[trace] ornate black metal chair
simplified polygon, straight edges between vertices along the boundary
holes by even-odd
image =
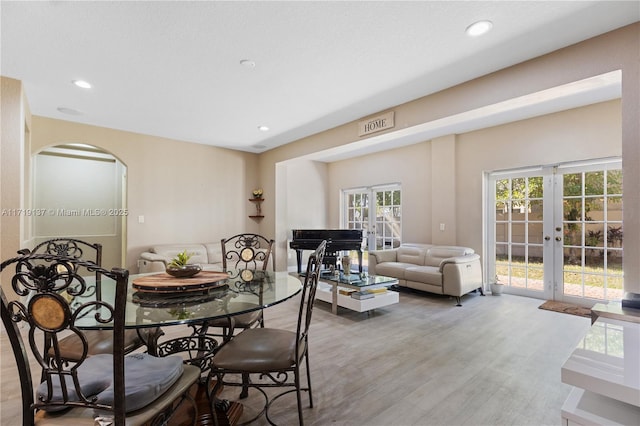
[[[251,276],[255,271],[266,270],[273,253],[274,240],[255,234],[245,233],[221,240],[223,270],[230,273],[230,281],[245,282],[251,282]],[[233,329],[246,329],[257,325],[264,327],[263,310],[258,310],[234,316],[231,321],[224,319],[213,321],[208,325],[223,328],[228,340],[233,334]],[[275,271],[275,261],[272,259],[273,270]],[[248,304],[247,309],[252,308]],[[231,288],[232,291],[237,289]]]
[[[47,425],[94,424],[97,417],[110,417],[116,426],[135,424],[166,424],[175,408],[186,400],[192,401],[188,391],[201,375],[198,368],[183,364],[181,356],[157,358],[145,353],[125,354],[124,349],[128,270],[115,268],[109,271],[77,258],[24,251],[18,256],[1,263],[0,272],[15,266],[15,272],[11,279],[12,294],[0,289],[1,303],[1,317],[14,353],[21,384],[23,410],[23,425]],[[102,327],[111,329],[110,335],[113,353],[88,356],[88,344],[83,327]],[[80,267],[100,275],[103,285],[107,284],[114,286],[114,292],[109,301],[99,300],[85,279],[77,273]],[[59,341],[67,334],[75,335],[80,345],[81,358],[73,362],[61,357]],[[41,384],[35,389],[31,377],[42,376]],[[46,348],[45,342],[50,342],[50,349]],[[198,415],[194,404],[194,418]]]
[[[88,261],[100,267],[102,266],[102,245],[98,243],[92,243],[72,238],[63,237],[48,240],[40,243],[30,250],[31,253],[41,253],[66,257],[78,260]],[[88,345],[88,354],[91,355],[113,353],[111,330],[86,330],[85,335]],[[147,344],[148,340],[155,341],[162,332],[157,328],[140,330],[125,330],[125,336],[124,347],[125,353],[129,353]],[[77,336],[73,334],[59,341],[60,356],[65,359],[77,361],[82,355],[81,350],[82,346]],[[102,281],[100,273],[93,273],[86,268],[76,264],[77,269],[75,273],[84,276],[88,275],[95,276],[95,281],[89,285],[89,290],[94,291],[98,300],[102,300]]]
[[[263,325],[262,309],[255,309],[256,305],[249,302],[233,302],[233,294],[250,291],[249,287],[252,280],[247,274],[253,274],[267,269],[274,242],[256,234],[239,234],[227,239],[222,239],[221,243],[224,271],[230,273],[228,294],[220,299],[230,304],[235,304],[233,312],[246,310],[248,312],[240,314],[202,322],[188,324],[192,331],[191,335],[167,340],[157,344],[157,355],[163,355],[181,353],[186,356],[185,361],[193,365],[197,365],[203,371],[203,380],[209,372],[212,356],[218,348],[232,338],[235,330],[243,330],[259,324]],[[216,330],[221,328],[222,332],[216,332]]]
[[[274,424],[269,417],[268,409],[279,396],[296,391],[299,420],[301,426],[303,422],[301,391],[308,391],[310,407],[313,407],[308,354],[308,334],[320,271],[327,242],[323,241],[309,258],[305,280],[302,291],[296,331],[267,328],[251,328],[241,332],[219,349],[214,356],[210,376],[216,379],[210,393],[214,396],[223,385],[257,388],[265,398],[265,407],[256,417],[264,413],[270,424]],[[293,387],[270,399],[264,389],[271,387]],[[303,388],[301,382],[301,366],[304,362],[306,367],[307,387]],[[246,381],[247,377],[258,375],[261,381]],[[236,378],[241,375],[241,380],[229,379],[229,374]]]

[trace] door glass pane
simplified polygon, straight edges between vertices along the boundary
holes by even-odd
[[[565,197],[576,196],[582,196],[582,173],[576,173],[574,174],[567,174],[563,175],[563,194]]]
[[[565,223],[563,226],[564,230],[563,235],[564,233],[564,246],[580,246],[582,243],[582,223]]]
[[[529,220],[535,220],[542,221],[543,219],[543,201],[541,200],[533,200],[529,201]]]
[[[345,210],[344,214],[345,222],[344,227],[348,229],[363,229],[364,251],[376,249],[388,249],[399,246],[401,237],[401,190],[398,186],[393,188],[377,191],[367,188],[345,191]],[[368,257],[365,252],[362,257],[365,264]],[[375,202],[371,209],[370,200]]]
[[[511,274],[509,282],[509,285],[516,288],[526,288],[526,270],[524,267],[516,266],[511,266]],[[521,261],[516,264],[522,265]]]
[[[604,171],[598,171],[596,172],[586,172],[584,178],[585,185],[584,190],[585,196],[596,195],[600,195],[604,194]]]
[[[504,243],[508,242],[508,230],[509,226],[508,223],[496,223],[496,243]]]
[[[608,170],[607,173],[607,194],[612,195],[622,194],[622,170]]]
[[[585,236],[585,246],[596,247],[604,247],[604,223],[586,223],[585,226],[586,235]]]
[[[524,243],[526,242],[525,233],[525,224],[521,223],[513,223],[511,229],[512,227],[512,235],[511,242],[514,243]]]
[[[622,188],[622,177],[621,170],[600,171],[567,174],[563,176],[564,187],[563,202],[564,237],[563,246],[563,293],[567,295],[599,300],[619,300],[622,296],[622,269],[619,257],[622,253],[623,234],[621,226],[622,210],[622,199],[619,192]]]
[[[543,202],[542,198],[544,181],[542,175],[532,177],[514,177],[510,179],[500,179],[495,182],[495,201],[496,219],[494,223],[495,230],[496,273],[498,281],[514,288],[542,291],[544,282],[543,277],[541,246],[532,247],[531,243],[542,244],[543,240]],[[531,248],[531,255],[527,254]]]
[[[609,196],[606,200],[606,204],[607,220],[611,222],[616,221],[622,222],[622,197],[618,196]]]
[[[375,221],[376,237],[376,249],[391,249],[399,246],[401,241],[401,191],[395,189],[391,190],[384,190],[376,191],[374,197],[377,201],[376,210],[377,212]]]
[[[496,219],[497,221],[501,221],[508,220],[509,218],[509,204],[506,202],[502,201],[498,201],[497,203],[496,201]]]
[[[582,213],[583,209],[582,204],[582,198],[565,198],[563,202],[563,209],[564,211],[563,216],[566,221],[570,221],[574,222],[582,219]]]
[[[539,222],[528,222],[528,243],[543,244],[543,223]]]

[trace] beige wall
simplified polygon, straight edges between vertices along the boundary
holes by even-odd
[[[477,108],[617,70],[622,70],[621,146],[625,184],[624,201],[625,263],[625,290],[640,293],[640,190],[640,134],[640,36],[640,22],[620,29],[423,98],[395,107],[396,127],[385,133],[391,133]],[[270,191],[275,191],[275,183],[278,178],[274,176],[278,164],[335,147],[358,142],[356,121],[331,130],[314,135],[270,151],[260,156],[261,179]],[[476,170],[474,178],[475,192],[464,191],[456,196],[465,199],[456,201],[457,220],[454,226],[457,241],[481,250],[481,228],[477,221],[460,220],[462,212],[481,210],[481,192],[477,182],[481,168],[474,166]],[[469,172],[461,161],[470,161],[467,153],[458,151],[459,143],[454,151],[457,158],[456,171],[449,176],[455,178],[457,191],[465,187]],[[539,150],[537,158],[523,155],[504,167],[560,161],[553,159],[553,149]],[[286,235],[284,231],[277,228],[275,221],[265,221],[262,232]],[[276,202],[291,204],[295,200],[282,200],[287,194],[279,191]],[[557,150],[557,145],[547,138],[542,144]],[[567,157],[581,157],[581,151],[574,148]],[[587,120],[580,119],[580,125],[565,130],[570,133],[580,128]],[[441,211],[432,209],[432,218],[445,215]],[[438,225],[433,220],[423,226],[432,229]],[[497,163],[493,165],[482,165],[490,170],[501,166]],[[426,201],[437,207],[438,198]],[[557,158],[565,158],[565,153],[561,148]],[[413,195],[403,193],[405,202]],[[278,218],[278,224],[286,223],[286,219]],[[278,209],[272,205],[271,215]],[[404,236],[411,231],[403,229]],[[295,184],[304,185],[299,179]]]
[[[3,77],[0,80],[0,208],[5,214],[0,215],[0,259],[5,260],[13,257],[25,242],[25,228],[28,224],[27,217],[21,210],[27,209],[31,205],[25,202],[25,186],[28,182],[30,168],[24,164],[25,150],[29,149],[30,143],[29,136],[31,125],[31,117],[21,81]],[[2,273],[2,287],[10,284],[8,273]]]
[[[256,155],[242,152],[144,135],[34,116],[32,137],[34,154],[46,147],[66,143],[83,143],[96,146],[112,154],[125,164],[128,171],[128,181],[127,208],[129,213],[127,223],[127,245],[126,268],[137,272],[137,259],[140,253],[153,244],[183,242],[211,242],[239,232],[260,230],[258,224],[247,216],[255,213],[255,207],[248,200],[252,189],[256,186],[257,166]],[[144,223],[138,223],[138,216],[144,216]]]
[[[430,241],[432,237],[430,226],[424,225],[431,222],[430,202],[432,197],[431,176],[431,168],[425,165],[431,164],[431,144],[423,143],[389,151],[373,154],[363,157],[330,163],[328,168],[329,184],[329,219],[326,225],[331,228],[340,228],[341,190],[362,187],[398,183],[402,184],[402,203],[403,209],[402,240]]]

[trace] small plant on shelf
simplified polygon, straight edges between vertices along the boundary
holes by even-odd
[[[254,198],[262,198],[263,193],[263,189],[261,188],[257,188],[252,191],[252,194]]]

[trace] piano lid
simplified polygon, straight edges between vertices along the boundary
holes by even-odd
[[[362,230],[358,229],[292,229],[293,236],[293,240],[334,240],[332,241],[341,240],[356,240],[361,241],[363,234]]]

